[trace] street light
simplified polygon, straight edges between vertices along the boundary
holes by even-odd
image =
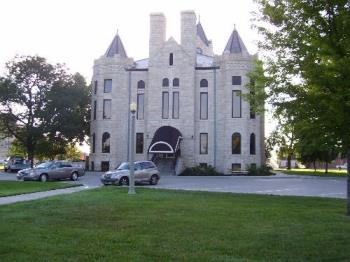
[[[131,120],[130,142],[130,146],[129,150],[130,154],[130,172],[129,187],[128,194],[136,194],[135,190],[134,173],[134,166],[135,146],[135,121],[135,115],[137,108],[136,102],[135,104],[134,102],[130,104]]]

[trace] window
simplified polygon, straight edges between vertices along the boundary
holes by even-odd
[[[112,79],[105,79],[104,82],[104,93],[110,93],[112,90]]]
[[[232,118],[240,118],[241,116],[241,91],[239,90],[233,90],[232,97]]]
[[[179,119],[179,92],[173,92],[173,108],[172,115],[173,119]]]
[[[179,78],[174,78],[173,81],[173,87],[179,87]]]
[[[233,163],[232,166],[232,170],[233,172],[237,172],[241,171],[241,164],[239,163]]]
[[[110,134],[108,132],[104,132],[106,133],[103,133],[102,140],[102,153],[110,153]]]
[[[92,136],[92,153],[95,153],[95,147],[96,149],[95,144],[95,132]]]
[[[144,142],[144,134],[142,133],[136,133],[136,154],[143,154]]]
[[[168,87],[169,85],[169,79],[168,78],[164,78],[162,81],[162,86],[164,87]]]
[[[208,119],[208,94],[209,93],[204,92],[200,93],[200,119]]]
[[[163,92],[162,95],[162,118],[165,119],[169,118],[169,93],[167,92]]]
[[[241,85],[241,76],[232,76],[232,85]]]
[[[200,87],[208,87],[208,81],[206,79],[202,79],[200,82]]]
[[[105,171],[103,172],[109,171],[109,161],[102,161],[101,164],[101,171]]]
[[[255,155],[256,153],[256,142],[255,135],[253,132],[250,136],[250,153],[251,155]]]
[[[94,94],[97,94],[98,85],[98,81],[94,81]]]
[[[111,119],[111,99],[104,99],[103,102],[103,119]]]
[[[232,136],[232,154],[241,154],[241,137],[240,133],[234,133]]]
[[[200,133],[200,154],[208,154],[208,133]]]
[[[93,120],[96,120],[97,110],[97,102],[95,99],[93,109]]]
[[[208,166],[207,163],[199,163],[199,166],[202,167],[207,167]]]
[[[137,119],[139,120],[143,120],[144,118],[144,94],[138,94],[137,97]]]
[[[94,169],[94,161],[91,161],[91,169],[89,170],[94,171],[95,167]]]
[[[169,56],[169,65],[173,65],[173,53],[170,53]]]
[[[254,111],[253,107],[253,103],[251,103],[250,106],[250,119],[255,119],[256,117],[255,111]],[[250,93],[252,97],[254,96],[254,92],[252,90]]]
[[[138,81],[137,86],[138,89],[144,89],[145,87],[145,82],[143,80],[139,80],[141,81]]]

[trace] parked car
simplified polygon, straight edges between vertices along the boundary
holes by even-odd
[[[336,165],[336,168],[340,170],[341,169],[347,169],[347,163],[346,163],[342,165]]]
[[[152,185],[156,185],[160,178],[160,174],[155,164],[151,161],[138,161],[134,163],[135,171],[134,173],[135,183],[139,183],[146,182]],[[108,184],[117,185],[129,185],[130,168],[128,162],[122,162],[117,169],[109,171],[101,175],[101,182],[105,185],[110,185]]]
[[[48,180],[53,180],[70,179],[74,181],[78,180],[78,177],[83,176],[85,173],[84,169],[77,167],[73,167],[71,163],[66,161],[48,161],[38,165],[33,168],[30,168],[22,170],[17,173],[17,180],[35,180],[45,182]]]
[[[4,171],[7,172],[7,171],[12,172],[16,172],[23,169],[30,168],[31,166],[30,161],[28,160],[26,160],[21,157],[9,157],[4,167]]]

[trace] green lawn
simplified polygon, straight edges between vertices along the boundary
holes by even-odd
[[[107,187],[94,190],[40,200],[4,206],[0,206],[0,261],[184,261],[348,261],[350,256],[350,218],[345,216],[345,200],[335,199],[297,197],[288,197],[181,191],[154,190],[145,188],[137,188],[137,195],[127,195],[127,188]]]
[[[329,169],[327,174],[326,174],[324,169],[320,169],[315,172],[314,169],[293,169],[289,170],[283,169],[276,169],[275,171],[283,172],[283,173],[291,175],[305,175],[325,177],[329,176],[334,177],[346,177],[347,173],[347,171],[345,170]]]
[[[26,182],[20,181],[0,181],[0,197],[29,193],[43,191],[47,191],[49,190],[65,188],[77,186],[76,184],[71,184],[63,182],[45,182],[47,183],[38,182],[24,181]]]

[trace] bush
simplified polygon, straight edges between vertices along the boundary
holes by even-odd
[[[215,168],[209,165],[210,166],[203,166],[189,167],[184,170],[180,175],[181,176],[218,176],[222,175],[222,174],[216,171]]]
[[[256,165],[252,165],[248,166],[247,170],[248,172],[247,176],[265,176],[274,175],[274,173],[272,171],[272,167],[268,165],[265,164],[259,167],[256,167]]]

